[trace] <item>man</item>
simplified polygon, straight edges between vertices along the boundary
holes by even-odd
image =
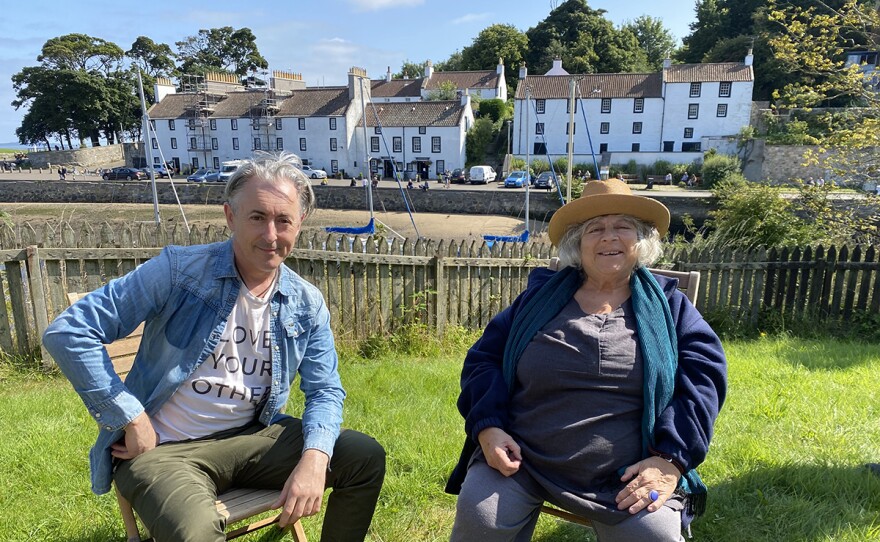
[[[224,541],[225,522],[213,506],[215,495],[233,486],[283,489],[275,507],[281,507],[281,527],[319,512],[325,487],[331,487],[321,540],[362,541],[367,533],[384,476],[384,449],[372,438],[352,430],[339,431],[345,393],[340,382],[328,310],[319,291],[282,264],[293,248],[303,221],[314,209],[315,197],[294,155],[284,154],[245,161],[226,183],[224,211],[233,238],[225,242],[187,247],[166,247],[161,254],[71,306],[49,326],[43,343],[72,383],[101,429],[91,455],[93,492],[107,493],[112,478],[158,542]],[[126,335],[145,321],[140,349],[124,384],[116,375],[103,345]],[[298,373],[306,407],[301,420],[281,414]]]

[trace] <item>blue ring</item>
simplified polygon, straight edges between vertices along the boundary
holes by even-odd
[[[650,499],[653,501],[655,501],[659,499],[659,495],[657,491],[656,490],[652,490],[649,495]]]

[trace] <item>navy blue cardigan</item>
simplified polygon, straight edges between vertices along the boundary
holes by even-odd
[[[706,457],[713,431],[713,425],[725,398],[727,383],[726,359],[719,338],[684,294],[677,289],[678,279],[654,275],[667,297],[677,334],[679,354],[674,393],[671,403],[661,414],[655,428],[655,451],[673,457],[685,470],[696,468]],[[446,485],[446,493],[458,494],[465,476],[469,459],[478,446],[477,436],[484,428],[493,427],[509,430],[508,406],[510,397],[502,372],[503,351],[515,314],[554,273],[544,268],[538,268],[530,274],[526,290],[509,306],[491,320],[480,339],[470,348],[464,362],[461,378],[461,393],[456,405],[464,418],[467,437],[459,460]]]

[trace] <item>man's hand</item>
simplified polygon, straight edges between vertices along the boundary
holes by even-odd
[[[156,447],[158,443],[158,436],[146,412],[143,412],[136,417],[124,428],[125,434],[124,438],[111,445],[111,456],[125,460],[130,460]]]
[[[520,447],[509,434],[497,427],[490,427],[483,430],[479,433],[478,438],[480,444],[484,455],[489,466],[497,470],[506,477],[513,475],[518,471],[522,460]]]
[[[329,463],[329,458],[324,452],[314,449],[308,449],[303,454],[300,460],[288,478],[278,499],[272,504],[272,508],[282,508],[279,520],[279,527],[283,528],[296,522],[298,519],[316,514],[320,511],[325,488],[327,467]]]
[[[628,467],[621,478],[621,482],[630,482],[616,495],[619,510],[628,509],[629,513],[635,514],[647,507],[649,513],[659,509],[675,490],[681,475],[677,468],[671,463],[659,457],[650,457]],[[657,499],[652,499],[650,495],[651,491],[657,491]]]

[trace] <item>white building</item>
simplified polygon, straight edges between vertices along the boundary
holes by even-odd
[[[152,143],[154,150],[161,147],[164,159],[184,171],[201,167],[218,169],[224,161],[252,156],[255,151],[290,151],[300,156],[304,162],[332,174],[342,170],[350,176],[365,172],[364,107],[367,112],[367,129],[374,130],[385,127],[390,151],[381,143],[377,151],[372,136],[367,141],[371,172],[391,176],[393,162],[402,171],[413,171],[427,178],[465,165],[465,134],[473,124],[473,113],[467,93],[459,102],[421,102],[421,83],[415,79],[415,89],[407,91],[407,84],[371,82],[363,69],[351,68],[347,86],[307,88],[300,75],[275,71],[267,88],[244,88],[236,77],[226,74],[210,74],[199,84],[182,83],[180,93],[167,78],[157,81],[156,95],[162,99],[148,110],[156,132]],[[374,99],[372,92],[377,87],[383,96]],[[160,163],[160,154],[154,151],[154,162]],[[412,100],[411,104],[399,99],[407,97]],[[386,103],[385,97],[396,98]]]
[[[739,133],[742,127],[749,126],[754,78],[751,55],[742,63],[672,65],[668,62],[660,73],[632,74],[633,73],[568,75],[557,60],[549,73],[557,75],[529,76],[524,66],[520,71],[520,83],[516,91],[512,139],[512,153],[521,158],[538,155],[546,161],[548,152],[551,161],[567,155],[569,122],[573,131],[573,162],[592,163],[594,154],[605,163],[624,163],[632,159],[645,165],[662,158],[674,162],[690,162],[702,156],[702,152]],[[574,116],[568,112],[571,93],[574,79]]]

